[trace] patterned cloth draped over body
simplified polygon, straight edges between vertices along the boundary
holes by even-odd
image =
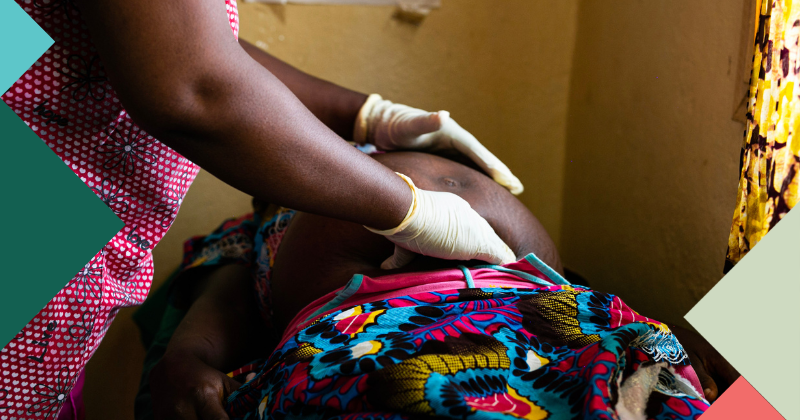
[[[800,128],[800,88],[798,84],[800,67],[800,5],[786,0],[758,0],[755,27],[755,47],[747,108],[747,120],[741,157],[739,186],[725,267],[726,272],[742,259],[798,202],[798,185],[800,181],[800,139],[794,138]]]
[[[284,418],[407,419],[427,416],[486,419],[518,418],[535,419],[610,418],[695,419],[708,408],[684,350],[666,325],[636,313],[616,296],[570,285],[532,254],[517,262],[503,266],[463,267],[431,273],[415,273],[371,279],[357,274],[346,287],[317,300],[295,317],[272,355],[235,372],[236,377],[255,375],[225,402],[232,419]],[[255,239],[251,255],[256,282],[254,290],[266,320],[270,320],[269,272],[279,243],[294,213],[284,211],[249,232]],[[220,243],[233,244],[238,241],[222,239],[219,229],[214,235],[187,242],[185,268],[213,264],[218,257],[226,253]],[[248,230],[231,228],[226,230],[237,236]]]
[[[3,363],[0,385],[0,416],[19,419],[38,418],[55,418],[70,391],[120,308],[140,304],[148,294],[153,274],[151,251],[170,227],[186,192],[199,170],[197,166],[139,128],[124,110],[105,74],[102,63],[79,11],[72,0],[16,0],[18,5],[54,40],[54,44],[1,98],[124,223],[125,227],[102,248],[95,256],[0,353]],[[233,36],[238,36],[238,14],[235,0],[218,0],[225,3]]]

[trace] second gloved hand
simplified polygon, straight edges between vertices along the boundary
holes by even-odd
[[[384,100],[380,95],[371,94],[361,109],[355,123],[354,140],[360,144],[367,142],[374,144],[379,150],[410,150],[433,151],[451,149],[458,151],[469,158],[501,185],[505,187],[513,194],[518,195],[523,191],[523,186],[517,177],[512,174],[508,167],[486,148],[470,133],[454,121],[447,111],[429,112]]]
[[[413,194],[413,201],[408,213],[402,223],[396,228],[383,231],[367,228],[372,232],[385,236],[396,245],[394,254],[380,266],[385,269],[399,268],[407,264],[418,254],[449,260],[480,260],[495,264],[506,264],[516,260],[514,253],[499,237],[485,219],[472,209],[467,201],[452,193],[419,190],[406,175],[399,174],[409,185]]]

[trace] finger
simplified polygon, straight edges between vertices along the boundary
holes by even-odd
[[[433,112],[419,112],[413,109],[413,111],[398,114],[390,123],[389,134],[392,141],[401,141],[404,139],[418,137],[439,130],[442,126],[443,122],[449,120],[449,112],[445,111]]]
[[[218,403],[212,404],[210,403],[198,409],[198,420],[229,420],[230,418],[223,408],[220,400]]]
[[[197,417],[200,420],[229,420],[229,417],[223,406],[223,401],[225,397],[224,392],[221,388],[216,394],[210,392],[205,394],[204,398],[198,402],[196,409]]]
[[[518,260],[513,252],[505,243],[501,243],[501,244],[492,249],[489,253],[485,254],[485,258],[478,258],[481,260],[488,262],[492,264],[498,264],[500,265],[509,264],[514,262]]]
[[[509,168],[487,149],[482,144],[478,143],[469,152],[465,154],[478,164],[493,180],[507,189],[514,195],[519,195],[524,191],[524,187],[519,179],[511,172]]]
[[[724,358],[720,355],[719,355],[711,360],[711,365],[712,363],[714,373],[721,382],[720,385],[720,393],[727,389],[731,385],[742,375]]]
[[[399,268],[404,266],[408,264],[416,257],[415,253],[406,249],[396,245],[395,250],[393,255],[385,260],[381,265],[381,269],[388,270]]]
[[[494,181],[509,190],[514,195],[519,195],[524,191],[524,187],[520,180],[503,164],[501,168],[489,168],[487,171]]]
[[[166,411],[157,409],[154,409],[154,420],[197,420],[198,418],[193,407],[189,404],[179,403],[172,407],[169,407]]]
[[[225,375],[224,382],[224,386],[223,399],[227,398],[232,393],[241,387],[242,383],[227,375]],[[252,379],[256,375],[255,372],[251,372],[251,373],[247,375],[248,380]]]
[[[222,382],[220,387],[207,388],[199,395],[196,401],[197,412],[199,420],[229,420],[229,417],[224,408],[225,400],[236,390],[241,387],[241,383],[227,375],[220,373],[218,378]]]
[[[708,372],[702,360],[700,360],[696,355],[693,360],[690,355],[691,364],[695,371],[700,382],[705,397],[709,402],[713,402],[718,397],[718,389],[716,383]]]
[[[442,131],[452,139],[452,146],[457,150],[469,158],[498,183],[508,189],[512,194],[517,195],[523,192],[524,187],[517,177],[513,175],[509,168],[484,146],[470,133],[459,125],[453,120],[447,120],[443,125]]]
[[[487,241],[490,246],[477,254],[476,259],[484,261],[493,264],[497,264],[501,265],[515,262],[517,259],[513,251],[492,231],[492,233],[496,239]]]
[[[480,260],[488,262],[491,264],[508,264],[517,261],[515,254],[502,239],[498,236],[489,223],[476,212],[471,209],[473,216],[472,224],[474,229],[478,230],[480,237],[478,251],[474,258]]]

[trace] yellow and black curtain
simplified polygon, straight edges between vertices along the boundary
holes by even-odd
[[[798,202],[798,179],[800,171],[800,139],[796,138],[800,125],[800,28],[800,3],[789,0],[757,0],[755,40],[755,47],[747,110],[747,120],[740,164],[740,176],[736,207],[729,239],[725,268],[726,273],[752,249]]]

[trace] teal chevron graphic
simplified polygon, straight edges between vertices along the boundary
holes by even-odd
[[[0,93],[4,93],[53,43],[53,41],[13,0],[0,0],[0,54],[2,65],[0,65]]]
[[[0,248],[0,264],[4,268],[0,282],[0,343],[5,345],[25,326],[122,227],[123,223],[113,213],[47,146],[41,139],[4,104],[0,102],[0,143],[5,148],[0,155],[0,180],[3,196],[0,217],[4,224]]]
[[[8,343],[73,277],[122,227],[122,223],[113,213],[47,146],[8,106],[0,102],[0,143],[4,149],[0,153],[0,183],[2,194],[0,215],[3,225],[0,241],[0,263],[4,269],[0,277],[0,344]],[[0,92],[5,92],[54,42],[13,0],[0,0]]]
[[[686,318],[743,376],[783,417],[789,420],[800,419],[800,358],[797,353],[800,348],[800,332],[797,325],[800,319],[800,210],[796,209],[791,211],[710,292],[687,314]]]

